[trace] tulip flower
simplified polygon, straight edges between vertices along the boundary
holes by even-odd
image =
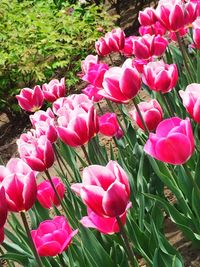
[[[89,110],[90,107],[93,106],[93,102],[89,99],[87,95],[83,94],[73,94],[66,97],[60,98],[53,103],[53,112],[58,116],[65,116],[65,114],[67,114],[69,110],[73,110],[79,106],[85,109],[85,110]]]
[[[68,248],[72,240],[73,236],[77,234],[78,230],[74,230],[73,232],[65,217],[63,216],[57,216],[53,218],[55,219],[43,221],[36,230],[32,230],[31,232],[32,238],[38,253],[41,256],[55,256],[62,253],[64,251]]]
[[[0,228],[0,244],[2,244],[4,240],[4,228],[2,228],[4,227]]]
[[[45,135],[43,135],[38,138],[34,137],[31,132],[26,133],[28,134],[22,134],[18,140],[17,139],[18,151],[20,155],[20,156],[31,168],[33,170],[41,172],[46,170],[52,166],[54,162],[54,154],[52,145]]]
[[[192,24],[193,28],[193,40],[196,48],[199,49],[200,49],[200,19],[198,19]]]
[[[117,122],[117,117],[115,113],[107,113],[99,117],[99,132],[104,135],[111,137],[116,136],[117,139],[119,139],[123,136],[123,132],[119,125],[118,120]]]
[[[143,82],[152,90],[163,93],[164,94],[171,91],[176,85],[178,78],[178,72],[177,68],[175,64],[169,64],[171,65],[166,64],[162,61],[159,61],[155,62],[151,62],[144,66],[143,75]]]
[[[192,155],[194,151],[194,138],[190,121],[187,117],[185,120],[183,120],[177,117],[172,117],[174,118],[165,119],[157,126],[156,133],[150,133],[149,138],[146,143],[144,147],[144,151],[151,156],[161,161],[175,165],[184,164]]]
[[[40,86],[39,87],[38,85],[33,88],[35,89],[25,88],[21,90],[19,95],[16,96],[19,106],[23,109],[30,112],[34,112],[38,110],[42,107],[44,100],[44,96]]]
[[[134,58],[132,62],[133,67],[134,67],[136,68],[138,72],[142,74],[143,73],[143,69],[145,65],[146,65],[150,62],[151,62],[152,59],[150,58],[149,60],[145,60]]]
[[[122,103],[127,104],[130,100],[136,96],[138,92],[141,87],[141,78],[139,72],[135,69],[137,68],[132,67],[132,61],[131,59],[127,59],[124,63],[122,67],[113,67],[108,70],[104,75],[103,88],[99,93],[100,94],[106,98],[118,103]]]
[[[187,86],[185,91],[180,90],[179,93],[183,101],[183,104],[187,111],[194,120],[196,122],[200,124],[200,84],[194,83]]]
[[[9,170],[4,166],[2,165],[0,165],[0,184],[6,175],[10,174]]]
[[[37,187],[37,198],[39,202],[44,208],[49,209],[52,207],[52,204],[56,206],[60,205],[60,202],[55,193],[49,181],[42,181]],[[57,177],[53,177],[52,180],[52,181],[59,196],[61,200],[63,199],[65,191],[65,187],[62,181]]]
[[[110,161],[106,166],[94,165],[87,167],[83,170],[83,182],[80,184],[73,184],[71,187],[74,192],[80,195],[85,205],[98,215],[102,217],[116,217],[122,215],[126,210],[129,204],[130,194],[130,189],[129,184],[128,177],[124,170],[120,166],[116,161]]]
[[[159,103],[154,99],[153,99],[148,102],[140,102],[138,105],[139,108],[147,127],[149,131],[154,131],[159,123],[162,121],[163,113],[162,109]],[[137,124],[141,129],[145,131],[143,124],[139,115],[135,108],[131,112],[130,110],[130,114],[132,118]]]
[[[57,132],[55,128],[55,117],[50,107],[46,111],[42,111],[42,110],[36,112],[32,115],[30,115],[30,120],[32,124],[32,125],[35,129],[35,133],[37,137],[40,137],[41,135],[45,135],[50,142],[52,143],[56,141],[57,139]]]
[[[127,57],[132,56],[134,53],[133,49],[133,45],[134,41],[138,38],[135,36],[130,36],[126,38],[125,37],[125,41],[124,48],[120,51]]]
[[[60,81],[56,79],[51,80],[48,84],[46,83],[42,85],[43,95],[44,93],[44,98],[49,102],[53,102],[57,99],[61,97],[64,97],[66,93],[65,82],[65,78],[62,78]]]
[[[109,69],[109,66],[107,64],[101,63],[99,64],[92,64],[89,68],[88,72],[82,77],[82,80],[87,81],[89,83],[90,83],[96,87],[102,87],[102,84],[105,72]]]
[[[158,36],[146,34],[141,37],[138,37],[137,40],[134,41],[133,46],[134,55],[139,59],[148,59],[152,57],[153,56],[161,56],[165,51],[167,47],[168,43],[168,41],[163,37],[159,35],[156,35]]]
[[[5,195],[8,208],[9,211],[17,212],[26,211],[30,209],[34,204],[36,200],[37,194],[37,187],[36,182],[35,175],[33,171],[32,171],[25,175],[20,173],[13,173],[5,177],[1,184],[1,185],[5,190]]]
[[[123,31],[119,28],[115,29],[114,29],[110,32],[106,33],[105,37],[101,37],[95,44],[95,46],[96,50],[99,55],[104,56],[112,52],[118,52],[124,48],[125,39],[125,35]]]
[[[0,230],[4,225],[5,223],[7,218],[8,208],[7,201],[6,203],[5,191],[4,187],[1,186],[0,189]]]
[[[81,220],[82,225],[88,228],[93,228],[99,231],[104,234],[111,234],[118,233],[119,231],[119,226],[117,222],[116,218],[112,217],[104,217],[100,216],[92,211],[89,207],[87,210],[88,216],[84,216]],[[126,218],[127,210],[131,207],[131,203],[129,203],[127,207],[125,212],[121,215],[119,217],[123,226],[126,222]]]
[[[161,0],[158,5],[155,11],[157,18],[163,25],[167,30],[176,32],[188,25],[190,24],[196,19],[197,15],[197,7],[195,3],[189,2],[185,4],[180,0]]]
[[[156,21],[155,23],[150,26],[140,26],[139,29],[139,34],[142,36],[146,34],[158,36],[157,35],[163,36],[166,32],[166,30],[159,21]]]
[[[88,55],[81,63],[81,67],[83,74],[83,75],[87,73],[88,73],[88,72],[90,68],[91,67],[96,64],[99,64],[98,56],[96,55],[97,56],[92,55]]]
[[[88,98],[94,102],[98,102],[103,99],[103,96],[99,95],[99,91],[102,89],[93,85],[89,85],[84,89],[82,91],[83,93],[88,96]]]
[[[85,144],[93,137],[98,133],[98,120],[96,112],[93,105],[91,105],[86,108],[80,105],[78,107],[78,104],[75,108],[70,110],[70,109],[63,111],[63,113],[59,116],[57,121],[58,123],[57,129],[58,135],[63,142],[70,146],[74,147],[81,146]]]
[[[144,11],[139,11],[139,15],[138,17],[139,23],[143,26],[150,26],[156,22],[157,20],[157,18],[155,14],[155,10],[153,8],[149,7],[148,7],[143,10]]]

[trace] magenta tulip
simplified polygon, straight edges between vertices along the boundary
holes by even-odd
[[[168,43],[168,41],[163,37],[159,35],[156,35],[158,36],[146,34],[141,37],[138,37],[133,44],[133,48],[136,58],[141,59],[148,59],[152,57],[152,56],[156,56],[158,57],[162,55],[165,51],[167,47]]]
[[[2,244],[4,240],[4,228],[2,228],[4,227],[0,228],[0,244]]]
[[[134,53],[133,48],[133,44],[136,39],[137,41],[137,37],[135,36],[130,36],[126,38],[125,37],[125,41],[124,48],[120,51],[127,57],[132,56]]]
[[[184,4],[183,1],[179,0],[160,0],[155,12],[157,18],[163,25],[167,30],[176,32],[177,31],[192,23],[196,18],[197,16],[197,8],[196,4],[191,2]]]
[[[88,96],[88,98],[94,102],[98,102],[103,99],[103,96],[99,95],[99,91],[102,89],[93,85],[89,85],[84,89],[82,91],[83,93]]]
[[[99,64],[98,56],[96,55],[97,56],[92,55],[88,55],[81,63],[81,67],[83,75],[87,73],[88,73],[88,72],[93,65],[98,64]]]
[[[150,133],[149,138],[146,143],[144,147],[144,151],[151,156],[161,161],[175,165],[183,164],[190,158],[194,151],[194,138],[190,121],[187,117],[185,120],[183,120],[177,117],[167,119],[163,120],[157,127],[156,134]]]
[[[159,21],[156,21],[155,23],[150,26],[140,26],[139,29],[139,34],[142,36],[146,34],[158,36],[157,35],[163,36],[166,32],[166,30]]]
[[[77,234],[78,230],[74,230],[73,232],[65,217],[63,216],[57,216],[53,218],[55,219],[43,221],[36,230],[32,230],[31,233],[33,240],[39,255],[42,256],[55,256],[62,253],[64,251],[68,248],[72,240],[73,236]]]
[[[32,169],[33,170],[41,172],[46,170],[52,166],[54,162],[54,153],[52,145],[45,135],[43,135],[38,138],[34,137],[31,132],[26,133],[28,134],[22,134],[18,140],[17,139],[18,151],[20,155],[20,156]]]
[[[60,205],[60,201],[57,197],[49,181],[42,181],[37,187],[37,198],[40,203],[44,208],[49,209],[54,205],[56,206]],[[63,199],[65,191],[65,187],[62,181],[57,177],[53,177],[52,180],[52,181],[59,196],[61,200]]]
[[[52,143],[56,141],[57,139],[57,132],[55,127],[56,123],[55,121],[55,117],[50,107],[45,111],[41,110],[36,112],[32,115],[30,115],[30,120],[32,124],[35,129],[35,133],[37,137],[39,137],[43,135],[45,135],[50,142]]]
[[[102,87],[102,84],[105,72],[109,69],[109,67],[108,65],[103,63],[98,63],[100,64],[92,64],[89,69],[87,73],[82,77],[82,81],[83,80],[97,87]]]
[[[99,117],[99,132],[104,135],[111,137],[115,136],[118,140],[119,139],[123,136],[123,132],[119,125],[118,120],[117,122],[117,117],[115,113],[107,113]]]
[[[4,188],[5,190],[5,194],[9,212],[10,211],[17,212],[26,211],[30,209],[34,204],[36,200],[37,194],[37,188],[35,176],[33,170],[26,175],[18,173],[14,173],[7,176],[6,176],[1,184]]]
[[[177,68],[175,64],[171,64],[169,65],[165,63],[162,61],[159,61],[155,62],[151,62],[144,66],[143,75],[143,82],[152,90],[163,93],[164,94],[171,91],[176,85],[178,78],[178,72]]]
[[[153,8],[149,7],[148,7],[143,10],[144,11],[139,11],[139,15],[138,17],[139,23],[143,26],[150,26],[156,22],[157,20],[157,18],[155,14],[155,10]]]
[[[200,84],[194,83],[187,86],[185,91],[180,90],[179,93],[183,101],[183,105],[184,105],[187,111],[194,120],[196,122],[199,124],[200,124]]]
[[[97,54],[101,56],[105,56],[111,53],[112,52],[107,43],[104,37],[102,37],[98,39],[99,40],[95,42],[95,47]]]
[[[130,100],[136,96],[141,87],[141,78],[139,72],[135,69],[137,68],[132,67],[132,61],[131,59],[127,59],[122,66],[123,67],[113,67],[108,70],[104,75],[103,88],[99,93],[100,94],[106,98],[118,103],[122,103],[127,104]]]
[[[139,108],[147,127],[149,131],[154,131],[159,123],[162,121],[163,113],[162,109],[159,103],[154,99],[153,99],[148,102],[140,102],[138,105]],[[145,131],[143,124],[139,115],[135,108],[131,112],[130,110],[130,114],[133,119],[141,129]]]
[[[103,233],[104,234],[113,234],[119,232],[119,226],[117,222],[116,218],[112,217],[104,217],[100,216],[92,211],[89,207],[87,210],[88,216],[84,216],[81,220],[82,225],[88,228],[93,228]],[[126,211],[122,214],[119,217],[123,225],[125,225],[126,221],[126,218],[127,210],[131,207],[131,203],[130,202],[127,206]]]
[[[6,200],[5,191],[4,186],[3,188],[0,184],[1,188],[0,186],[0,230],[4,225],[5,223],[7,218],[8,208],[7,202]]]
[[[180,37],[184,37],[188,32],[188,28],[182,28],[178,31],[176,32],[178,32]],[[177,37],[175,32],[170,32],[169,37],[171,40],[177,42]]]
[[[42,85],[42,88],[44,96],[45,99],[50,102],[54,102],[57,99],[61,97],[64,97],[66,93],[65,82],[65,78],[62,78],[60,81],[56,79],[51,80],[48,84],[46,83]]]
[[[25,88],[21,90],[19,95],[16,96],[19,106],[23,109],[30,112],[34,112],[38,110],[42,107],[44,100],[44,96],[40,86],[39,87],[38,85],[33,88],[35,89]]]
[[[200,19],[198,19],[192,24],[193,28],[193,39],[195,46],[199,51],[200,49]]]
[[[106,166],[94,165],[87,167],[83,170],[83,182],[80,184],[75,184],[71,186],[72,190],[81,196],[84,203],[95,213],[100,216],[105,217],[114,217],[122,215],[126,210],[129,204],[130,194],[130,190],[128,177],[124,170],[120,166],[116,161],[110,161]]]

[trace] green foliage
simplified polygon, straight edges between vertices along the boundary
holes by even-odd
[[[60,77],[65,76],[67,79],[67,86],[73,88],[78,80],[76,73],[80,71],[80,62],[90,53],[94,52],[94,42],[102,33],[99,32],[99,27],[103,28],[105,32],[109,30],[113,23],[114,18],[109,16],[103,8],[103,6],[96,6],[94,5],[86,6],[78,4],[70,6],[67,0],[60,11],[53,0],[41,1],[33,1],[27,0],[23,1],[11,0],[2,0],[0,7],[0,40],[1,44],[0,57],[0,111],[5,108],[15,94],[23,87],[33,87],[34,85],[49,81],[53,77]]]

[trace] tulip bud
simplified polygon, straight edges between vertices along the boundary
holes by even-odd
[[[99,132],[104,135],[111,137],[116,136],[117,139],[119,139],[123,136],[123,132],[119,125],[118,120],[117,122],[117,117],[115,113],[107,113],[99,117]]]

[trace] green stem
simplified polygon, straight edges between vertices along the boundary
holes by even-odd
[[[192,76],[192,74],[190,68],[188,64],[187,58],[187,54],[185,50],[185,48],[181,40],[181,38],[179,32],[175,32],[178,43],[180,48],[184,63],[185,66],[190,79],[190,83],[191,82],[193,81]]]
[[[89,165],[93,164],[92,163],[89,158],[89,156],[86,149],[84,145],[81,146],[81,147],[83,151],[85,157]]]
[[[39,256],[36,248],[31,235],[28,223],[27,221],[25,212],[20,212],[20,213],[24,226],[25,229],[30,243],[31,248],[36,260],[38,267],[43,267],[43,266],[40,256]]]
[[[62,267],[67,267],[67,265],[64,260],[63,257],[63,255],[62,254],[58,254],[58,256],[60,263]]]
[[[98,152],[99,155],[103,163],[104,161],[105,165],[107,162],[102,153],[101,149],[99,148],[99,144],[97,142],[96,138],[91,139],[93,140],[94,144],[95,147]]]
[[[101,115],[105,114],[104,113],[101,107],[100,103],[97,103],[97,105],[100,111]]]
[[[200,189],[196,183],[193,176],[192,175],[188,168],[186,164],[182,164],[181,166],[183,167],[186,174],[193,186],[197,191],[200,197]]]
[[[124,227],[121,220],[119,216],[116,217],[116,218],[119,228],[120,231],[119,232],[122,237],[122,238],[124,242],[125,248],[128,254],[129,260],[131,264],[131,266],[135,267],[139,266],[137,265],[137,261],[133,251],[131,247],[127,236],[125,232]]]
[[[141,112],[135,99],[136,98],[133,98],[133,102],[136,109],[136,111],[137,111],[142,123],[145,130],[145,132],[149,134],[150,133],[145,122]]]
[[[164,103],[167,110],[168,114],[169,117],[173,117],[174,115],[172,111],[170,106],[169,105],[165,95],[161,93],[160,94],[162,99]]]
[[[63,169],[58,155],[57,150],[55,145],[53,145],[55,157],[56,157],[56,160],[63,175],[65,178],[65,173]]]

